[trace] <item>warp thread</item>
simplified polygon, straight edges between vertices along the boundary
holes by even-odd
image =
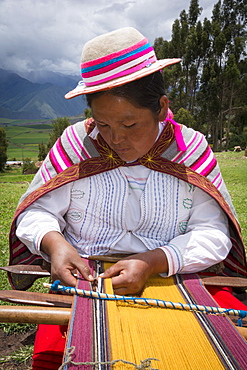
[[[86,366],[93,366],[98,367],[102,365],[110,365],[114,366],[116,363],[121,362],[128,365],[132,365],[137,370],[147,370],[145,369],[154,370],[159,370],[151,367],[151,362],[152,360],[159,361],[158,359],[154,358],[148,358],[142,361],[143,360],[141,360],[139,365],[136,364],[125,360],[120,359],[111,361],[101,362],[96,362],[98,361],[92,362],[76,362],[72,361],[72,355],[74,354],[75,350],[75,346],[70,346],[66,351],[66,355],[64,356],[68,359],[60,366],[58,370],[62,370],[65,366],[71,364],[75,366],[85,365]]]

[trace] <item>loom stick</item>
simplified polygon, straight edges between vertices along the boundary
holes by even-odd
[[[189,304],[175,303],[170,301],[166,301],[157,299],[147,298],[143,298],[117,295],[84,290],[72,287],[68,287],[61,285],[57,284],[57,280],[54,284],[43,283],[43,286],[50,289],[54,291],[60,291],[84,297],[116,301],[120,301],[137,304],[154,306],[164,308],[177,309],[187,311],[193,311],[205,313],[216,314],[225,314],[229,315],[247,317],[247,311],[208,306],[193,304]]]
[[[247,279],[245,278],[238,277],[218,276],[204,276],[199,274],[199,277],[202,281],[204,285],[224,286],[225,287],[238,287],[247,288]]]
[[[36,292],[23,291],[13,290],[0,290],[0,300],[7,302],[19,304],[24,304],[40,306],[57,307],[71,307],[72,303],[72,297],[68,295],[56,294],[52,294]]]
[[[232,287],[247,288],[247,279],[238,277],[218,276],[204,276],[199,274],[199,277],[202,281],[204,285],[225,286]],[[0,269],[8,272],[16,274],[31,275],[36,275],[40,277],[50,277],[50,271],[43,266],[35,265],[12,265],[0,267]],[[96,260],[106,262],[110,262],[115,263],[129,255],[124,255],[120,254],[119,256],[115,255],[89,256],[88,259],[91,260]]]
[[[0,306],[0,322],[7,323],[24,323],[39,324],[62,325],[68,325],[70,316],[71,312],[71,309],[64,309],[44,308],[42,309],[37,307],[17,306]],[[241,335],[247,340],[247,327],[236,327],[236,328]]]
[[[21,323],[44,324],[53,324],[63,325],[67,325],[70,317],[71,309],[69,308],[53,308],[55,307],[47,308],[31,306],[6,306],[0,305],[0,322],[9,323]]]
[[[6,266],[0,267],[0,270],[4,270],[4,271],[17,274],[30,275],[35,275],[41,277],[49,277],[50,275],[50,271],[46,268],[43,267],[39,265],[9,265],[11,266]]]

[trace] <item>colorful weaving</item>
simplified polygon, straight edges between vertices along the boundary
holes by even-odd
[[[85,369],[95,369],[93,363],[103,369],[109,368],[114,365],[114,369],[129,369],[137,367],[144,368],[168,369],[172,370],[179,369],[198,369],[208,370],[229,369],[242,370],[247,369],[246,355],[247,351],[247,344],[234,327],[227,317],[195,313],[188,311],[172,310],[111,301],[102,301],[82,298],[75,296],[75,304],[69,329],[64,361],[65,365],[61,368],[70,370]],[[192,275],[164,278],[157,275],[149,280],[143,293],[143,297],[167,300],[184,303],[197,303],[215,306],[216,304],[201,284],[196,275]],[[105,280],[105,289],[107,293],[112,294],[111,280]],[[87,289],[84,281],[80,281],[78,288]],[[75,363],[85,363],[78,365],[73,365],[71,361]],[[70,357],[71,348],[74,352]]]

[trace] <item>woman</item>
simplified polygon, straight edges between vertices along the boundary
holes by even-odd
[[[245,254],[233,208],[215,159],[203,135],[176,123],[168,110],[168,102],[163,88],[164,84],[160,69],[180,61],[175,59],[157,61],[153,50],[143,36],[133,28],[124,28],[96,38],[86,43],[82,55],[82,75],[84,82],[65,97],[70,98],[85,94],[92,111],[92,119],[84,123],[80,122],[68,128],[52,149],[19,206],[13,226],[17,226],[11,251],[12,263],[38,263],[43,259],[51,263],[51,276],[53,280],[58,279],[67,286],[75,286],[76,280],[72,273],[76,268],[89,282],[94,279],[81,257],[100,254],[129,254],[100,275],[104,278],[111,278],[115,294],[139,294],[151,274],[158,273],[168,276],[178,273],[197,272],[211,268],[220,272],[246,275]],[[12,277],[11,284],[18,286]],[[21,243],[27,247],[20,248]]]

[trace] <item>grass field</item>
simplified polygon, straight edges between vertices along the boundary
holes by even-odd
[[[15,120],[0,118],[0,127],[3,127],[6,133],[6,136],[9,143],[7,150],[7,154],[8,160],[16,160],[20,161],[25,158],[29,158],[34,161],[38,161],[38,155],[39,151],[38,146],[41,143],[47,144],[49,138],[52,131],[52,120]],[[85,119],[84,113],[73,117],[68,117],[71,123]]]
[[[41,142],[42,143],[46,144],[49,138],[49,135],[52,130],[52,124],[46,124],[28,125],[20,126],[11,124],[5,127],[6,136],[9,143],[7,151],[8,160],[12,160],[14,159],[18,160],[22,160],[27,157],[35,161],[37,160],[39,151],[38,146]]]
[[[235,152],[224,152],[215,154],[220,165],[221,171],[229,192],[231,196],[233,203],[237,213],[238,219],[242,228],[242,232],[246,247],[247,245],[247,157],[244,157],[244,152],[237,153]]]

